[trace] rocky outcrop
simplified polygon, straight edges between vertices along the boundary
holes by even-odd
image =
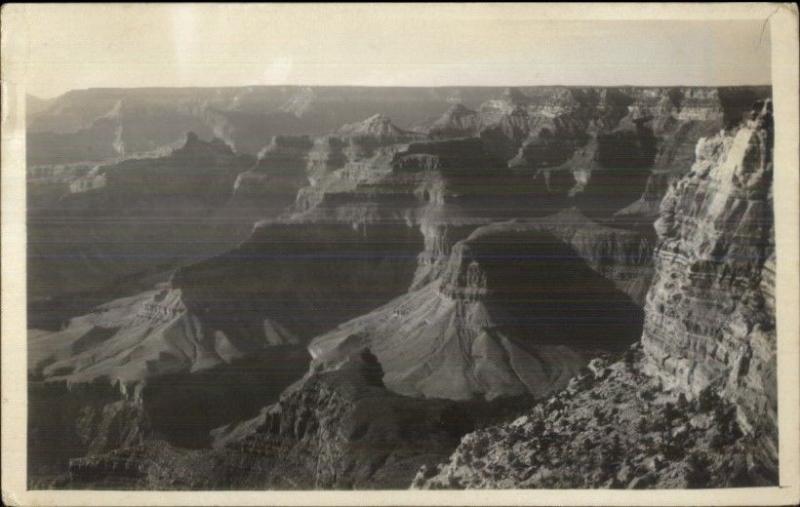
[[[259,334],[266,319],[304,340],[323,333],[355,316],[364,315],[315,340],[310,349],[321,365],[342,354],[341,343],[349,344],[353,334],[373,349],[386,371],[386,386],[404,395],[468,399],[477,396],[489,399],[531,393],[540,397],[562,386],[592,354],[625,346],[638,333],[640,318],[638,303],[649,280],[649,239],[639,232],[599,226],[575,210],[537,220],[478,228],[492,221],[548,213],[547,199],[535,199],[541,186],[507,170],[477,138],[406,142],[410,138],[381,116],[343,129],[342,139],[380,147],[376,152],[342,151],[347,161],[341,169],[320,173],[320,179],[298,195],[298,212],[284,219],[260,223],[249,240],[230,253],[179,271],[172,283],[183,290],[183,302],[194,310],[205,327],[233,336],[242,331]],[[542,300],[535,296],[554,288],[556,272],[577,286],[592,286],[584,301]],[[600,320],[615,339],[607,342],[593,337],[593,315],[601,301],[609,306]],[[375,280],[384,291],[363,297],[339,297],[344,289],[363,292],[365,279]],[[569,313],[586,314],[587,325],[567,331],[563,324]],[[472,354],[443,369],[436,364],[451,364],[465,346]],[[474,286],[483,276],[494,284],[484,292]],[[396,267],[412,268],[417,261],[413,280]],[[390,302],[390,294],[400,295],[411,284],[412,291]],[[235,322],[215,318],[219,315],[238,315]],[[313,261],[321,254],[329,263],[323,267]],[[417,343],[410,357],[406,352],[409,343]],[[567,333],[560,341],[544,337]],[[330,149],[332,136],[319,148]],[[229,307],[222,312],[217,301],[224,301]],[[341,261],[341,267],[330,271],[330,264]]]
[[[404,395],[454,399],[493,398],[526,394],[541,397],[562,387],[588,359],[602,350],[618,350],[638,337],[642,313],[630,296],[641,299],[648,282],[650,245],[639,233],[602,227],[574,212],[535,220],[495,224],[482,227],[454,245],[439,277],[377,309],[315,339],[309,347],[315,362],[325,368],[347,356],[353,346],[370,347],[384,369],[386,387]]]
[[[531,118],[526,110],[520,107],[500,107],[501,115],[496,112],[489,113],[489,122],[479,133],[481,139],[495,157],[504,160],[509,160],[518,152],[519,148],[529,134]],[[482,114],[486,114],[483,109]]]
[[[167,284],[133,297],[75,311],[62,329],[31,334],[30,377],[62,392],[72,405],[65,417],[93,422],[67,425],[71,447],[68,483],[79,488],[114,479],[131,487],[217,487],[233,473],[239,487],[338,488],[405,487],[423,463],[417,486],[504,486],[508,477],[525,486],[669,486],[752,484],[773,479],[774,355],[771,233],[760,225],[771,224],[769,131],[762,117],[734,135],[727,130],[698,144],[696,164],[684,179],[698,137],[719,131],[741,112],[737,102],[747,96],[714,89],[570,88],[508,89],[478,103],[465,91],[443,116],[417,131],[377,114],[319,136],[294,135],[293,126],[341,108],[332,96],[317,89],[290,90],[270,103],[287,119],[286,135],[272,137],[254,162],[236,154],[242,132],[231,120],[262,99],[252,90],[236,95],[230,104],[199,109],[223,140],[204,142],[194,135],[170,155],[89,170],[80,181],[96,181],[71,197],[85,209],[125,202],[119,189],[133,188],[138,200],[120,207],[119,219],[164,208],[221,230],[259,212],[262,219],[222,254],[184,257]],[[517,414],[539,401],[529,420],[487,431],[494,462],[467,460],[474,437],[469,435],[448,465],[435,468],[479,422],[468,413],[494,409],[512,400]],[[622,354],[642,333],[645,298],[653,273],[653,210],[667,191],[658,223],[657,274],[649,292],[643,357],[636,348],[621,366],[590,361],[593,357]],[[152,236],[197,247],[199,236],[221,247],[220,236],[171,227]],[[582,454],[571,470],[554,470],[555,456]],[[667,410],[680,402],[685,415],[670,414],[665,425],[647,414]],[[596,453],[581,448],[581,435],[602,442]],[[676,457],[673,439],[686,437],[687,456]],[[714,455],[697,454],[713,440],[712,426],[719,430]],[[159,269],[171,273],[178,264],[166,259]],[[639,387],[656,397],[640,404]],[[744,464],[724,458],[725,452],[744,456]],[[159,257],[172,251],[145,243]],[[166,174],[172,180],[159,187],[153,178]],[[133,272],[140,284],[158,279]],[[628,449],[628,463],[612,461]],[[125,116],[125,102],[110,117]],[[117,146],[132,147],[123,134]],[[182,189],[201,201],[185,200]]]
[[[405,131],[394,125],[389,117],[381,114],[376,114],[359,122],[343,125],[338,129],[337,134],[349,138],[368,138],[379,144],[394,144],[414,135],[413,133]]]
[[[345,152],[351,160],[373,157],[382,147],[404,143],[424,138],[422,134],[404,130],[394,125],[389,117],[380,114],[376,114],[362,121],[344,125],[337,130],[336,134],[342,137],[348,144]]]
[[[288,467],[295,468],[292,479],[315,488],[398,488],[407,485],[415,469],[422,464],[432,464],[453,448],[461,432],[470,425],[469,419],[458,420],[462,412],[454,403],[420,400],[398,396],[383,388],[381,366],[368,351],[356,352],[338,370],[320,374],[312,374],[282,395],[279,403],[264,409],[256,419],[239,425],[216,430],[216,447],[248,454],[269,454],[281,457]],[[276,469],[271,479],[275,483],[287,483],[284,472]]]
[[[195,131],[202,137],[222,137],[239,152],[254,155],[263,147],[264,140],[276,135],[322,135],[344,124],[358,121],[380,111],[393,118],[402,129],[433,117],[428,127],[456,102],[478,112],[483,125],[494,124],[516,107],[551,115],[565,109],[571,100],[569,93],[629,95],[651,107],[667,94],[680,111],[680,119],[691,120],[708,117],[710,110],[722,111],[726,122],[735,121],[740,112],[725,103],[750,103],[765,95],[762,88],[745,89],[705,88],[605,88],[527,87],[508,89],[486,87],[472,88],[401,88],[264,86],[266,87],[154,89],[92,89],[72,91],[44,103],[30,97],[27,143],[29,164],[52,164],[106,160],[120,156],[120,148],[129,156],[153,151],[180,141],[186,131]],[[716,98],[722,97],[722,108]]]
[[[208,417],[190,434],[176,433],[168,406],[183,399],[200,408],[221,401],[214,393],[193,392],[187,385],[202,377],[242,370],[242,362],[266,358],[274,368],[276,346],[303,342],[361,314],[354,327],[365,327],[342,342],[334,336],[335,352],[318,355],[319,376],[338,371],[341,357],[348,358],[354,346],[369,346],[384,369],[380,379],[382,398],[408,400],[402,395],[491,400],[533,394],[541,397],[563,385],[596,352],[625,346],[629,323],[641,313],[632,300],[634,281],[647,279],[648,241],[637,233],[598,226],[576,211],[536,222],[499,225],[472,233],[487,222],[527,213],[538,215],[547,212],[546,201],[533,199],[539,186],[506,170],[478,139],[423,141],[403,137],[399,144],[383,121],[375,120],[374,154],[343,149],[354,137],[330,136],[317,141],[294,137],[273,139],[251,171],[266,174],[314,174],[318,179],[307,189],[320,197],[287,218],[259,222],[248,240],[230,252],[178,270],[167,288],[130,301],[139,310],[120,308],[117,317],[102,309],[72,322],[61,334],[63,353],[37,360],[32,371],[52,382],[64,377],[72,387],[102,381],[119,384],[155,423],[142,444],[159,436],[177,445],[202,446],[204,428],[221,418]],[[549,338],[565,329],[557,316],[546,315],[561,304],[535,297],[555,284],[555,277],[526,280],[528,294],[514,278],[519,269],[554,275],[558,269],[540,270],[537,265],[553,267],[552,256],[568,259],[559,264],[574,282],[595,287],[585,301],[565,306],[565,312],[582,312],[589,316],[600,297],[611,302],[604,323],[617,328],[615,343],[602,343],[591,336],[591,326],[560,341]],[[469,248],[480,272],[488,273],[492,292],[477,298],[458,293],[470,290],[471,280],[457,281],[472,262],[463,256]],[[358,477],[359,484],[372,484],[374,472],[369,465],[361,472],[335,472],[335,479],[313,479],[341,486]],[[102,476],[102,458],[93,458],[74,469],[77,476]],[[297,461],[301,465],[318,443],[300,443]],[[408,360],[408,343],[415,343],[414,354],[430,350],[425,361]],[[409,455],[417,456],[402,470],[414,470],[425,453],[421,447]],[[461,363],[455,350],[464,345],[474,352]],[[522,248],[519,259],[497,259],[515,248]],[[309,381],[303,389],[305,404],[317,381]],[[351,416],[346,415],[324,424],[331,429]],[[475,193],[475,183],[487,184],[491,191]],[[289,414],[302,409],[301,403],[287,404]],[[140,321],[126,323],[126,315],[140,314]],[[333,454],[352,451],[346,441]],[[361,133],[359,143],[369,144],[369,134]],[[242,410],[230,410],[227,415],[234,418]],[[126,346],[131,354],[114,354]],[[440,337],[425,330],[444,330]],[[340,168],[335,160],[340,156],[346,160]],[[532,309],[538,318],[524,315]]]
[[[610,88],[606,89],[563,89],[551,94],[546,102],[532,99],[525,102],[524,113],[529,119],[518,126],[518,133],[508,139],[524,134],[523,141],[509,144],[519,149],[508,164],[518,170],[536,170],[544,179],[549,191],[572,196],[583,210],[593,216],[607,216],[623,208],[621,215],[651,219],[663,194],[659,181],[680,176],[691,166],[697,141],[739,121],[756,99],[768,97],[768,89],[710,89],[681,88],[663,89]],[[610,187],[616,188],[613,196],[606,190]],[[518,108],[517,116],[523,114]]]
[[[467,434],[446,464],[421,469],[414,480],[414,488],[493,488],[516,487],[551,488],[616,487],[620,488],[721,487],[776,484],[777,480],[776,365],[774,314],[774,254],[772,192],[772,129],[770,103],[758,103],[752,117],[738,128],[698,142],[696,162],[688,173],[669,187],[656,225],[655,276],[646,298],[644,329],[641,340],[611,365],[607,359],[596,359],[564,389],[513,422]],[[475,295],[489,290],[488,278],[467,274],[465,280]]]
[[[247,171],[238,174],[233,186],[234,197],[256,198],[269,202],[278,214],[294,202],[298,191],[309,184],[307,172],[309,164],[309,154],[313,145],[313,140],[306,136],[275,136],[262,150],[259,154],[255,165]]]
[[[481,119],[477,111],[472,110],[459,103],[452,106],[438,119],[429,127],[428,132],[432,137],[443,137],[447,138],[458,137],[475,137],[479,132]]]
[[[774,242],[772,188],[772,126],[768,102],[755,117],[733,133],[723,133],[701,141],[697,147],[697,159],[690,172],[670,188],[662,203],[660,219],[655,224],[660,238],[655,258],[657,275],[648,295],[646,320],[642,341],[653,371],[670,386],[694,395],[710,385],[716,386],[722,395],[738,407],[740,423],[762,436],[772,457],[777,455],[776,345],[774,303]]]
[[[323,136],[314,140],[313,146],[308,155],[308,161],[307,170],[311,186],[316,185],[320,179],[332,172],[343,167],[347,160],[344,154],[344,143],[340,138],[333,136]]]
[[[422,400],[400,396],[385,389],[381,382],[382,369],[368,349],[356,350],[333,371],[311,373],[284,392],[278,402],[261,410],[255,417],[215,429],[213,449],[188,450],[155,439],[110,452],[70,460],[67,473],[52,481],[62,487],[82,489],[101,484],[118,484],[125,489],[316,489],[397,489],[407,487],[417,469],[422,465],[431,466],[451,453],[462,434],[499,417],[508,417],[520,400],[491,404],[437,400]]]
[[[490,426],[464,436],[457,449],[444,464],[420,467],[411,487],[423,489],[522,488],[595,488],[648,489],[765,486],[777,483],[777,475],[760,461],[754,438],[742,434],[735,421],[735,407],[706,390],[699,398],[690,401],[681,394],[665,392],[658,380],[643,373],[645,361],[640,344],[636,344],[620,361],[596,358],[562,391],[537,405],[526,414],[502,425]]]

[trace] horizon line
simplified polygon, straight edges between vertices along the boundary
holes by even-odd
[[[263,84],[221,85],[179,85],[171,86],[167,85],[145,86],[92,86],[84,88],[73,88],[51,97],[45,97],[27,92],[25,93],[26,97],[31,97],[41,100],[53,100],[73,92],[83,92],[97,90],[159,90],[202,89],[206,90],[217,89],[256,88],[332,88],[417,89],[437,89],[470,88],[480,89],[495,88],[504,88],[508,89],[519,88],[709,88],[745,88],[772,87],[772,82],[759,84],[692,85],[682,84],[667,85],[639,84],[594,85],[586,84],[548,84],[482,85],[478,84],[454,85],[373,85],[351,84]]]

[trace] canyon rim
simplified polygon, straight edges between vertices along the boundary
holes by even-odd
[[[261,29],[240,14],[236,42],[209,49],[232,25],[209,12],[147,10],[154,20],[185,16],[174,61],[119,56],[129,41],[106,47],[106,29],[128,23],[111,8],[107,26],[86,41],[83,82],[71,74],[27,85],[24,96],[25,294],[25,489],[29,491],[396,491],[685,490],[757,488],[766,492],[783,485],[787,426],[781,424],[779,368],[780,259],[776,217],[779,173],[798,169],[775,155],[781,103],[773,80],[772,39],[762,20],[623,21],[537,20],[482,17],[438,19],[409,15],[387,23],[362,10],[364,37],[353,37],[355,26],[342,5],[331,9],[328,27],[311,8],[286,8],[285,24],[307,18],[309,35],[300,37],[259,13],[270,44],[242,44]],[[32,50],[31,62],[72,62],[55,44],[75,39],[71,28]],[[261,58],[259,79],[236,74]],[[477,25],[491,35],[477,41],[465,37]],[[107,70],[114,62],[132,63],[129,73]],[[232,77],[217,83],[211,69]]]

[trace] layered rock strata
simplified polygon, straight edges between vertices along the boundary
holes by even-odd
[[[269,209],[256,203],[231,202],[231,191],[238,174],[253,164],[251,157],[236,154],[221,140],[203,141],[190,132],[182,146],[165,155],[151,158],[131,159],[109,165],[98,165],[67,183],[60,193],[29,216],[28,227],[28,277],[29,299],[32,303],[31,327],[58,328],[62,320],[88,311],[93,306],[133,292],[115,291],[114,286],[123,287],[131,277],[143,279],[168,270],[183,262],[224,251],[246,237],[255,218],[270,213]]]
[[[70,322],[47,343],[32,340],[31,375],[50,389],[68,389],[71,397],[91,390],[99,401],[79,400],[75,404],[106,415],[70,427],[82,435],[69,468],[71,485],[83,488],[114,476],[130,487],[220,487],[213,475],[246,470],[234,483],[242,487],[405,487],[421,464],[428,466],[416,485],[505,487],[496,470],[528,486],[671,486],[754,484],[774,478],[774,331],[771,327],[773,261],[770,225],[771,132],[764,114],[733,135],[727,131],[699,143],[695,167],[682,179],[696,139],[734,123],[752,94],[710,89],[555,89],[514,90],[472,107],[453,107],[425,133],[397,126],[384,115],[375,115],[320,137],[276,136],[247,170],[231,172],[231,202],[297,194],[292,210],[258,222],[248,238],[232,251],[177,269],[168,287],[104,307]],[[584,395],[558,394],[552,399],[575,404],[575,418],[544,401],[533,420],[519,424],[534,448],[544,446],[539,418],[561,436],[579,434],[585,413],[612,399],[620,413],[593,415],[620,430],[569,472],[537,473],[555,462],[518,463],[502,428],[490,474],[483,460],[435,468],[478,423],[461,409],[481,410],[515,397],[546,400],[575,378],[587,383],[583,368],[598,354],[619,353],[640,336],[644,295],[650,285],[653,208],[669,188],[658,224],[657,275],[646,302],[644,354],[612,369],[616,374],[593,373],[599,382]],[[656,442],[655,454],[674,459],[673,434],[689,435],[690,462],[651,464],[634,452],[626,472],[595,473],[603,456],[636,445],[634,429],[650,410],[667,410],[667,402],[684,406],[686,415],[668,417],[669,427],[641,431]],[[321,98],[310,88],[282,105],[281,113],[303,118],[313,114]],[[271,389],[252,389],[240,408],[223,405],[230,391],[201,392],[196,385],[268,385]],[[720,450],[745,456],[745,464],[695,453],[711,442],[715,426]],[[579,439],[563,437],[549,448],[556,454],[575,453]],[[655,392],[656,402],[639,404],[637,389],[643,385]],[[276,400],[280,389],[306,372],[304,377],[252,420],[258,408]],[[178,432],[194,414],[202,421],[189,435]],[[222,141],[210,144],[228,157],[237,155]],[[297,350],[310,340],[311,366]],[[300,366],[279,372],[276,360]],[[213,438],[215,450],[186,450],[207,445]],[[708,320],[696,319],[697,308],[707,311]],[[228,138],[235,131],[221,126],[217,131]],[[755,444],[758,433],[766,435],[766,445]],[[116,421],[130,409],[127,426]],[[226,406],[224,418],[212,408]],[[696,476],[705,465],[710,476]]]
[[[775,248],[774,243],[772,184],[773,173],[771,107],[769,102],[740,129],[702,140],[697,147],[697,159],[690,172],[670,188],[661,205],[661,214],[655,226],[660,240],[655,256],[656,276],[648,294],[642,343],[655,372],[669,386],[695,395],[709,385],[717,386],[723,396],[738,407],[739,420],[749,430],[762,435],[771,455],[777,456],[776,344],[774,296]]]
[[[99,484],[117,484],[124,489],[316,489],[391,489],[406,488],[420,465],[432,466],[452,452],[462,434],[490,421],[510,416],[523,400],[515,399],[490,404],[417,399],[400,396],[385,389],[381,382],[381,368],[369,350],[356,351],[334,371],[308,373],[302,382],[286,390],[275,404],[264,408],[256,417],[213,430],[213,450],[191,450],[179,448],[162,441],[147,440],[116,451],[70,460],[68,472],[54,480],[60,487],[89,488]]]
[[[646,298],[643,338],[616,363],[592,359],[588,371],[574,378],[567,387],[517,421],[466,435],[449,461],[436,467],[420,469],[413,486],[425,488],[584,487],[715,487],[776,484],[778,476],[776,408],[776,348],[774,318],[774,253],[772,191],[772,136],[771,103],[758,103],[751,117],[742,126],[698,142],[696,162],[688,173],[669,187],[656,225],[655,276]]]
[[[539,397],[561,388],[588,360],[601,351],[618,350],[637,338],[641,323],[641,309],[636,305],[649,281],[650,243],[638,233],[599,226],[574,211],[536,220],[494,224],[476,229],[469,237],[456,243],[440,276],[429,283],[398,298],[371,313],[361,316],[314,340],[309,347],[316,363],[323,367],[349,355],[354,347],[369,347],[384,368],[386,387],[404,395],[457,399],[488,398],[526,394]]]

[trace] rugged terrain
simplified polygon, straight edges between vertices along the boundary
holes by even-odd
[[[539,404],[531,411],[509,423],[488,427],[464,436],[456,450],[445,463],[436,466],[422,465],[411,487],[427,489],[470,488],[688,488],[733,487],[772,485],[777,481],[775,462],[761,460],[757,435],[743,433],[736,421],[736,407],[719,398],[713,389],[705,389],[689,401],[684,394],[668,390],[656,378],[644,373],[641,345],[637,343],[620,360],[596,359],[562,391]]]
[[[775,484],[777,480],[776,351],[774,316],[774,242],[772,228],[772,107],[768,101],[745,125],[731,133],[723,133],[698,143],[696,160],[690,172],[671,186],[663,201],[656,227],[660,237],[655,253],[655,278],[648,292],[642,341],[613,364],[593,359],[586,373],[573,379],[567,388],[516,421],[467,435],[446,464],[422,469],[415,479],[415,486],[427,488],[470,487],[716,487]]]
[[[101,137],[87,134],[101,122],[116,122],[120,152],[35,167],[28,182],[36,197],[31,230],[32,280],[48,298],[31,304],[29,348],[30,393],[41,403],[31,413],[31,430],[46,437],[30,441],[34,485],[62,487],[200,488],[409,487],[464,486],[508,487],[494,476],[510,464],[505,421],[534,408],[537,419],[524,423],[525,445],[540,445],[541,419],[577,436],[586,411],[619,398],[620,432],[681,393],[682,418],[705,414],[706,426],[686,429],[700,451],[718,418],[733,436],[725,443],[755,456],[740,474],[726,460],[698,485],[774,479],[774,340],[771,265],[771,126],[751,108],[770,93],[768,88],[546,88],[452,89],[353,92],[348,89],[116,90],[73,92],[36,112],[29,136],[50,135],[74,147],[71,135],[88,136],[107,150]],[[574,388],[593,357],[621,357],[627,349],[635,357],[578,396]],[[501,423],[486,441],[496,456],[491,473],[460,456],[476,429]],[[629,470],[623,478],[584,473],[598,464],[580,461],[571,472],[585,478],[581,486],[626,485],[643,474]],[[676,486],[673,463],[640,486]],[[531,487],[577,484],[557,470],[555,479],[519,479]],[[553,453],[576,453],[577,439],[551,440]],[[702,392],[718,408],[714,418],[694,401]],[[554,416],[549,398],[577,404]],[[198,133],[175,145],[176,131],[189,125]],[[535,477],[543,462],[512,464]],[[765,443],[749,443],[755,428],[767,428]],[[636,400],[648,388],[656,393],[652,406]],[[76,230],[67,235],[55,226],[62,217]],[[657,445],[673,445],[662,427]],[[55,403],[59,419],[45,417]]]

